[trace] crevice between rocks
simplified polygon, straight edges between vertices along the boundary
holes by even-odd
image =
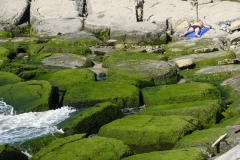
[[[144,4],[144,0],[135,0],[136,4],[135,8],[136,12],[136,18],[137,22],[143,22],[143,9],[144,5],[142,4]]]

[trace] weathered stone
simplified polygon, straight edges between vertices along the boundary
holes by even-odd
[[[240,158],[240,154],[239,149],[240,151],[240,145],[238,145],[236,146],[225,153],[219,157],[218,157],[214,160],[227,160],[225,159],[230,160],[236,160]]]
[[[1,0],[0,9],[0,22],[3,23],[7,23],[17,25],[24,22],[25,21],[27,21],[27,13],[29,9],[30,3],[28,0],[16,0],[18,1],[12,0]]]
[[[226,80],[221,83],[222,86],[229,85],[230,85],[232,89],[236,91],[238,94],[239,96],[240,94],[240,74],[238,74]]]
[[[183,68],[188,68],[192,66],[194,62],[193,61],[192,59],[181,59],[174,62],[177,63],[177,64],[180,69]]]
[[[214,73],[229,72],[236,71],[240,71],[240,65],[224,65],[222,66],[210,66],[203,68],[196,72],[196,74],[210,74]]]
[[[218,62],[219,65],[223,65],[232,64],[236,64],[240,62],[236,59],[225,59],[223,60]]]
[[[232,43],[240,41],[240,32],[234,32],[233,34],[229,34],[227,37],[230,41]]]
[[[229,25],[229,29],[231,32],[236,30],[240,29],[240,20],[232,22],[230,26]]]
[[[198,129],[201,125],[198,120],[190,116],[160,116],[138,115],[130,115],[120,119],[116,120],[105,125],[100,129],[98,135],[101,136],[121,140],[131,148],[134,152],[139,153],[144,153],[152,151],[168,150],[173,148],[177,141],[187,134],[188,134]]]
[[[68,68],[74,68],[91,67],[92,65],[92,61],[88,58],[84,56],[73,54],[53,54],[52,56],[45,58],[42,61],[43,65],[48,66],[58,66]]]

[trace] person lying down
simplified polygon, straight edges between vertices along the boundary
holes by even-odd
[[[211,29],[212,27],[209,25],[205,23],[203,23],[200,19],[199,21],[192,24],[191,25],[187,31],[179,35],[179,37],[183,37],[190,33],[194,32],[195,30],[195,34],[193,34],[197,37],[200,37],[200,32],[203,27]]]

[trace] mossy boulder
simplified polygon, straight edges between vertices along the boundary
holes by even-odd
[[[240,118],[239,116],[235,116],[235,117],[225,120],[221,123],[217,124],[211,128],[199,131],[196,131],[191,134],[184,137],[176,144],[174,148],[179,149],[189,147],[205,147],[215,155],[216,155],[224,153],[233,147],[239,144],[239,133],[236,134],[235,131],[239,127],[240,123]],[[219,144],[214,147],[210,146],[221,136],[225,134],[226,132],[227,136],[225,140],[220,142]]]
[[[4,39],[7,38],[11,38],[12,37],[12,33],[7,31],[3,31],[5,30],[1,31],[0,32],[0,38]]]
[[[93,65],[93,63],[91,59],[81,55],[71,54],[68,53],[64,54],[60,53],[56,53],[51,55],[50,55],[42,60],[43,65],[49,67],[56,67],[73,68],[83,68],[92,67]]]
[[[125,160],[207,160],[208,158],[207,156],[202,153],[207,149],[203,148],[199,148],[193,147],[195,148],[178,149],[174,150],[162,151],[158,151],[146,153],[139,154],[133,155],[122,159]]]
[[[0,145],[0,160],[28,160],[28,157],[19,150],[8,144],[2,144],[4,145]]]
[[[78,108],[91,107],[98,103],[105,102],[110,102],[115,103],[119,106],[122,106],[122,108],[127,107],[136,107],[140,106],[140,92],[138,88],[134,86],[125,84],[121,84],[106,82],[91,82],[87,83],[81,83],[71,87],[69,87],[64,97],[63,105],[67,105],[72,106]]]
[[[2,69],[2,71],[9,72],[10,72],[22,78],[22,79],[29,80],[33,78],[37,75],[43,73],[47,72],[45,71],[47,70],[40,65],[28,64],[27,64],[20,62],[19,62],[15,61],[17,62],[7,63]]]
[[[179,84],[165,85],[153,87],[148,87],[141,89],[142,93],[144,102],[146,106],[151,106],[167,104],[182,103],[195,101],[210,100],[217,99],[221,99],[221,95],[219,90],[214,86],[210,84],[206,83],[185,83],[183,84]]]
[[[106,124],[116,119],[124,117],[120,109],[120,107],[112,103],[108,102],[104,102],[99,104],[98,104],[93,107],[77,110],[73,115],[57,125],[59,127],[57,128],[62,128],[66,134],[86,133],[88,134],[86,135],[92,134],[96,134],[100,128],[101,127]]]
[[[57,160],[70,159],[74,160],[75,159],[83,159],[100,160],[98,159],[107,160],[117,160],[134,154],[129,147],[122,142],[122,141],[110,138],[101,137],[85,138],[84,139],[82,135],[72,135],[74,136],[69,136],[65,138],[61,138],[56,140],[40,151],[31,158],[31,160],[48,160],[52,159]]]
[[[8,57],[10,55],[10,51],[9,50],[5,48],[0,46],[0,57]]]
[[[13,84],[8,84],[0,87],[0,97],[2,97],[7,104],[13,106],[15,111],[18,113],[21,113],[33,111],[47,111],[47,110],[56,108],[58,103],[58,97],[54,94],[56,94],[56,92],[49,82],[42,80],[36,81],[38,80],[31,80],[31,81],[15,83]]]
[[[46,44],[35,44],[29,45],[28,51],[30,56],[34,56],[35,55],[45,53],[68,53],[80,55],[85,55],[85,56],[92,53],[89,47],[85,45],[73,46],[75,45],[67,45],[48,43]]]
[[[177,67],[173,64],[164,61],[145,59],[147,60],[130,60],[120,61],[109,67],[108,74],[108,81],[112,81],[120,83],[125,83],[129,84],[134,85],[141,88],[148,86],[167,84],[177,83]]]
[[[7,84],[13,84],[19,82],[23,81],[22,80],[20,77],[12,73],[6,72],[4,72],[0,71],[0,78],[1,76],[0,81],[0,86],[3,86]]]
[[[110,123],[103,126],[99,131],[98,135],[100,136],[114,138],[121,140],[126,144],[130,146],[134,152],[139,153],[161,150],[167,150],[172,149],[179,139],[180,139],[186,135],[191,133],[196,130],[201,128],[201,124],[197,119],[190,116],[161,116],[139,115],[133,115],[131,116],[127,116],[121,119],[116,120]]]
[[[148,107],[145,109],[137,113],[140,115],[149,115],[162,116],[175,115],[179,115],[192,116],[196,118],[200,121],[204,128],[208,128],[220,122],[221,118],[222,118],[221,113],[225,110],[226,106],[224,102],[220,100],[205,100],[201,101],[198,101],[182,103],[169,104],[153,106]]]
[[[66,136],[65,134],[55,133],[54,134],[48,135],[42,137],[34,138],[36,139],[31,139],[27,141],[24,142],[14,143],[14,146],[19,149],[23,151],[27,151],[28,154],[33,155],[35,154],[52,142],[59,138],[62,138]]]
[[[96,79],[96,73],[88,69],[83,68],[81,69],[65,69],[54,72],[53,73],[43,74],[36,77],[33,79],[40,80],[44,80],[49,81],[51,85],[58,87],[59,91],[66,91],[68,87],[79,83],[86,82],[94,82]]]
[[[213,39],[209,39],[203,38],[205,39],[191,39],[183,40],[166,44],[165,46],[164,44],[164,48],[166,52],[166,56],[167,56],[170,58],[178,57],[180,56],[187,55],[195,53],[203,53],[216,51],[218,50],[218,46],[211,40]]]
[[[121,51],[116,51],[107,53],[104,55],[104,59],[102,66],[108,68],[110,66],[115,64],[120,61],[131,60],[144,60],[148,59],[153,60],[167,60],[166,56],[165,56],[161,54],[153,53],[141,52],[127,51],[123,51],[119,50]]]

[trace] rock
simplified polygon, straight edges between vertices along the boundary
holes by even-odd
[[[116,44],[115,47],[115,49],[124,49],[125,48],[125,44]]]
[[[134,154],[132,150],[126,145],[121,141],[115,139],[96,136],[92,138],[84,138],[83,134],[78,135],[77,133],[76,135],[65,137],[67,138],[60,138],[54,141],[31,158],[32,160],[36,160],[40,159],[44,160],[51,159],[58,160],[67,159],[71,156],[71,159],[89,159],[93,160],[102,159],[108,160],[109,159],[120,159]]]
[[[104,102],[98,104],[94,106],[84,110],[80,110],[74,113],[68,118],[63,121],[57,125],[59,127],[57,128],[62,128],[64,132],[68,135],[71,135],[79,133],[85,133],[88,135],[92,134],[96,134],[99,129],[104,125],[111,122],[112,121],[123,117],[123,115],[120,109],[122,107],[109,102]],[[101,117],[105,117],[106,118],[101,118]]]
[[[82,108],[91,107],[99,103],[104,102],[111,102],[117,104],[117,106],[121,106],[122,108],[129,107],[136,107],[140,106],[139,93],[139,89],[136,87],[131,85],[115,83],[107,82],[88,82],[86,83],[81,83],[77,85],[68,88],[68,89],[64,97],[63,105],[66,105],[78,108]],[[80,91],[85,91],[83,92],[78,92]]]
[[[226,80],[221,83],[222,86],[228,85],[232,87],[231,88],[237,92],[239,96],[240,94],[240,74],[238,74]]]
[[[78,17],[80,18],[61,18],[43,19],[37,20],[32,24],[33,26],[34,31],[38,33],[36,34],[44,35],[55,36],[64,34],[69,33],[77,32],[81,30],[82,30],[83,26],[82,18]]]
[[[174,115],[168,116],[161,116],[139,115],[129,115],[122,118],[123,119],[118,119],[103,126],[99,131],[98,135],[103,137],[114,138],[122,141],[129,146],[130,146],[133,151],[138,154],[143,153],[154,151],[168,150],[173,148],[177,141],[187,134],[189,134],[198,129],[201,125],[198,120],[190,116],[178,116]]]
[[[90,71],[91,70],[84,68],[80,68],[82,69],[66,69],[57,71],[52,73],[40,75],[34,78],[37,80],[45,80],[49,82],[50,82],[51,85],[54,86],[58,87],[59,92],[66,92],[67,88],[71,86],[76,85],[80,83],[87,82],[93,82],[96,80],[96,76],[94,72]]]
[[[192,59],[182,59],[175,61],[180,69],[187,68],[191,68],[191,67],[194,63]]]
[[[91,67],[92,65],[92,61],[88,58],[84,56],[80,55],[72,54],[58,54],[56,53],[49,57],[45,58],[42,60],[42,64],[46,66],[57,66],[67,68],[74,68]]]
[[[9,144],[4,144],[0,145],[0,156],[2,160],[28,160],[28,157],[19,150]]]
[[[188,28],[190,24],[189,23],[188,21],[183,21],[182,23],[177,26],[175,26],[177,27],[173,29],[174,32],[184,29]]]
[[[188,116],[192,116],[198,119],[201,123],[204,129],[209,128],[220,122],[221,112],[223,112],[225,108],[226,107],[224,102],[219,99],[217,100],[209,100],[195,101],[183,103],[168,104],[152,106],[148,107],[145,109],[138,112],[138,115],[143,115],[164,116],[175,115]]]
[[[240,20],[232,22],[230,26],[229,27],[229,31],[234,32],[232,31],[239,30],[240,28]]]
[[[236,146],[225,153],[219,157],[214,160],[227,160],[225,159],[230,160],[235,160],[240,158],[240,152],[239,154],[240,145],[238,145]]]
[[[27,0],[17,0],[19,1],[11,0],[1,0],[0,9],[0,22],[7,24],[5,23],[16,25],[18,25],[26,21],[27,21],[27,13],[29,12],[30,2]]]
[[[46,110],[54,109],[58,107],[58,100],[57,93],[49,82],[42,80],[36,81],[38,80],[30,80],[32,81],[21,82],[12,84],[8,84],[0,87],[0,97],[3,97],[4,101],[5,102],[10,105],[14,107],[14,112],[15,110],[18,114],[32,111],[33,112],[48,111]]]
[[[1,76],[0,82],[0,86],[3,86],[7,84],[12,84],[17,83],[22,81],[22,79],[18,76],[12,73],[8,72],[4,72],[0,71],[0,78]]]
[[[207,152],[207,149],[205,148],[201,148],[195,147],[193,148],[178,149],[172,150],[160,151],[148,152],[150,153],[137,154],[123,159],[126,160],[134,160],[139,159],[137,160],[152,159],[175,159],[177,154],[182,159],[194,160],[199,159],[205,159],[206,157],[206,155],[202,153]]]
[[[220,99],[221,97],[220,91],[215,87],[214,86],[207,83],[182,83],[184,84],[179,84],[165,85],[163,88],[162,86],[148,87],[142,89],[142,94],[146,107],[150,107],[158,105],[162,105],[173,104],[183,103],[197,101],[209,100]]]
[[[225,59],[220,61],[219,60],[218,65],[222,65],[233,64],[237,64],[240,62],[236,59]]]
[[[196,72],[196,74],[211,74],[215,73],[228,72],[236,71],[240,71],[240,65],[225,65],[221,66],[208,66],[204,68],[203,68]]]
[[[240,32],[234,32],[233,34],[229,34],[227,37],[230,41],[232,43],[240,41]]]

